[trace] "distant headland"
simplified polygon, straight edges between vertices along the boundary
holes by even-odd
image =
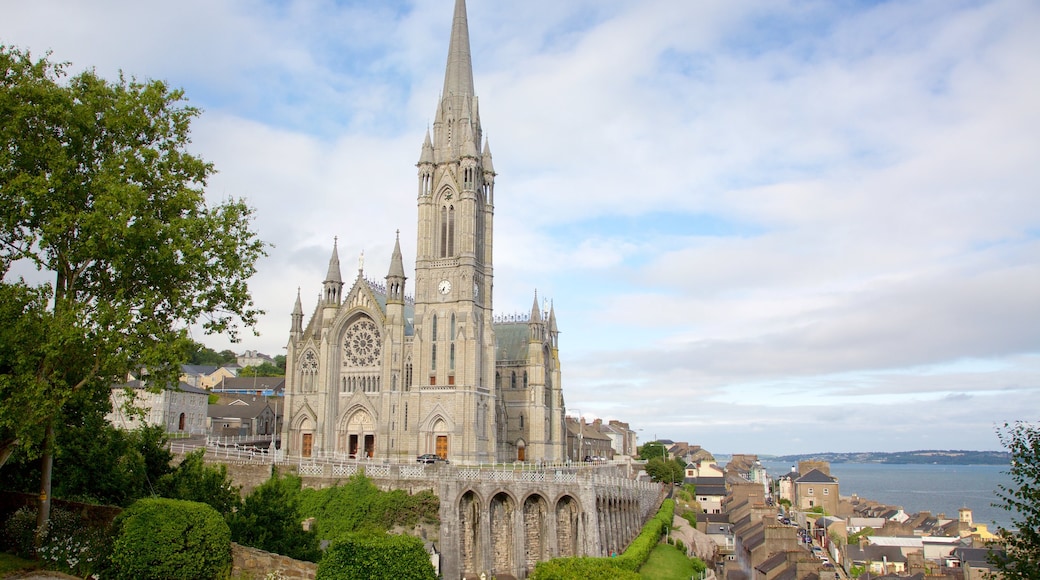
[[[953,465],[1009,465],[1011,455],[1005,451],[936,450],[918,450],[899,452],[831,452],[776,456],[760,456],[765,460],[791,462],[813,459],[827,461],[831,463],[870,463],[893,464],[930,464]]]

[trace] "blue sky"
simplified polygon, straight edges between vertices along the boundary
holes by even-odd
[[[778,453],[936,448],[999,449],[993,427],[1008,420],[1036,420],[1040,402],[1040,89],[1040,5],[1028,0],[859,2],[785,1],[574,0],[468,1],[476,89],[496,168],[495,307],[502,314],[528,311],[535,293],[554,302],[559,320],[566,404],[573,414],[629,421],[645,440],[656,436],[698,443],[715,452]],[[335,235],[346,275],[363,249],[367,276],[384,277],[397,228],[407,262],[415,258],[415,164],[442,85],[452,0],[267,2],[187,0],[173,5],[110,0],[87,3],[40,0],[5,7],[0,41],[113,76],[166,79],[206,111],[193,127],[193,149],[218,167],[208,189],[212,198],[244,197],[257,208],[257,229],[274,246],[253,283],[256,300],[267,312],[256,337],[232,348],[282,353],[298,286],[308,311],[315,303]],[[227,342],[199,336],[218,350]]]

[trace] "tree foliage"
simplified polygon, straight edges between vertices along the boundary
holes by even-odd
[[[364,578],[374,580],[436,580],[437,575],[421,540],[417,537],[380,533],[360,533],[348,535],[331,545],[319,564],[316,575],[317,580],[334,580],[344,578]]]
[[[317,561],[320,555],[317,536],[314,531],[304,530],[302,526],[303,518],[299,506],[301,478],[291,475],[281,476],[275,471],[269,479],[250,493],[245,499],[241,508],[230,516],[229,523],[233,540],[241,544],[302,560]]]
[[[650,441],[639,447],[639,459],[646,461],[655,458],[667,458],[667,451],[663,443],[656,441]]]
[[[0,347],[14,376],[3,381],[4,396],[0,402],[0,458],[17,442],[25,454],[42,456],[40,533],[48,519],[52,460],[57,427],[78,400],[97,401],[108,396],[110,386],[146,371],[151,388],[160,389],[176,381],[188,348],[187,327],[200,322],[206,332],[226,333],[235,341],[240,324],[253,327],[260,312],[252,303],[247,282],[266,248],[251,228],[252,209],[239,199],[208,205],[203,190],[214,166],[187,152],[190,125],[200,111],[185,104],[184,92],[161,81],[105,80],[91,70],[69,77],[66,65],[33,58],[28,52],[0,45],[0,284],[20,305],[0,313],[19,320],[15,332],[2,334]],[[51,282],[33,286],[24,278],[34,268]]]
[[[207,465],[204,460],[205,449],[200,449],[186,455],[179,465],[171,472],[160,479],[157,486],[158,493],[165,497],[198,502],[208,504],[225,517],[229,516],[241,505],[240,486],[234,486],[225,465]]]
[[[54,482],[52,495],[63,499],[108,505],[127,506],[138,499],[152,495],[159,480],[171,471],[170,462],[172,456],[168,449],[165,434],[159,426],[144,427],[129,431],[120,430],[110,424],[95,410],[75,405],[62,415],[63,421],[56,428],[56,443],[57,451],[54,461],[55,471],[61,475]],[[30,493],[37,491],[39,483],[39,461],[31,459],[19,449],[0,473],[0,488]]]
[[[1001,443],[1011,454],[1010,474],[1012,485],[998,485],[997,496],[1001,502],[993,504],[1008,511],[1012,515],[1011,520],[1017,530],[999,530],[1006,554],[994,558],[994,563],[1006,579],[1040,579],[1040,426],[1021,421],[1011,423],[1006,423],[998,432]]]
[[[188,357],[187,364],[198,365],[203,365],[220,366],[231,363],[237,362],[237,355],[233,352],[229,350],[218,352],[202,344],[193,340],[188,343]]]
[[[284,376],[285,372],[284,366],[280,367],[271,363],[265,362],[257,366],[247,366],[240,369],[238,373],[238,377],[271,377]]]
[[[655,481],[665,483],[682,483],[685,478],[685,464],[677,459],[668,459],[655,458],[648,460],[645,468],[646,472]]]
[[[114,523],[115,539],[112,555],[112,577],[117,579],[138,580],[189,580],[218,578],[228,568],[231,558],[231,538],[227,523],[215,510],[206,504],[163,498],[149,498],[138,501],[121,514]]]
[[[250,227],[253,211],[241,201],[229,200],[209,207],[202,191],[213,166],[188,152],[190,122],[200,114],[197,108],[186,106],[183,92],[160,81],[104,80],[91,70],[68,78],[67,66],[0,45],[0,279],[15,280],[35,267],[52,280],[36,287],[22,281],[2,282],[21,302],[25,323],[17,331],[30,340],[0,344],[0,351],[10,350],[18,374],[4,386],[33,397],[32,411],[4,403],[0,410],[0,441],[19,438],[23,446],[34,449],[44,436],[42,426],[56,418],[79,391],[104,390],[143,368],[159,386],[176,380],[187,349],[187,325],[200,321],[207,332],[225,332],[235,338],[239,324],[253,326],[259,313],[251,301],[247,281],[265,247]],[[11,412],[25,423],[11,428]]]

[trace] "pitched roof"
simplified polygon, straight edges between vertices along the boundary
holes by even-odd
[[[187,393],[196,394],[209,395],[208,391],[194,387],[187,383],[183,382],[179,382],[176,386],[172,385],[165,386],[164,389],[170,391],[174,390]],[[112,385],[112,389],[119,389],[130,388],[136,390],[143,390],[149,387],[146,382],[139,380],[132,380],[127,383]]]
[[[814,469],[796,479],[796,483],[837,483],[837,479],[828,475],[817,469]]]

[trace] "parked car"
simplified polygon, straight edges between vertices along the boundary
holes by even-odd
[[[432,464],[439,462],[449,463],[447,460],[435,454],[428,453],[420,455],[416,458],[418,463]]]

